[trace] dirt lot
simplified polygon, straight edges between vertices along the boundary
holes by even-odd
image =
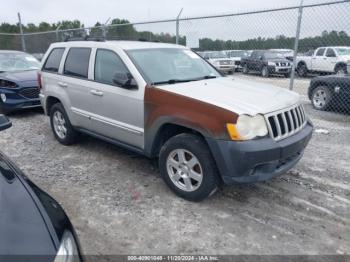
[[[76,228],[85,254],[283,254],[350,254],[350,117],[332,113],[317,112],[312,110],[304,95],[307,110],[315,124],[315,128],[328,130],[329,134],[315,133],[301,161],[293,170],[286,174],[267,182],[246,186],[236,186],[223,188],[216,195],[201,203],[190,203],[178,198],[171,193],[160,178],[158,170],[148,159],[92,138],[84,137],[79,144],[69,147],[61,146],[54,138],[49,126],[49,120],[39,111],[28,111],[12,115],[13,127],[0,134],[0,149],[14,160],[27,174],[33,181],[57,199],[64,207]],[[283,87],[288,87],[288,80],[281,78],[265,79]],[[305,94],[308,80],[299,80],[297,87],[298,91]],[[258,79],[258,77],[235,75],[239,77]]]

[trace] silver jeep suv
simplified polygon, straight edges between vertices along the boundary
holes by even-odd
[[[312,126],[305,114],[298,94],[287,90],[269,85],[225,77],[210,64],[195,53],[185,47],[169,44],[123,41],[74,41],[52,44],[43,58],[43,65],[38,77],[41,88],[40,98],[46,114],[50,116],[51,127],[56,138],[61,144],[68,145],[76,142],[81,132],[127,148],[151,158],[158,158],[161,175],[168,186],[178,195],[188,200],[199,201],[205,198],[215,191],[219,184],[248,183],[266,180],[284,173],[295,165],[300,159],[312,133]]]

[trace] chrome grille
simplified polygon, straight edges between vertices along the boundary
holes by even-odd
[[[304,109],[303,109],[302,105],[298,105],[290,108],[285,109],[265,115],[267,122],[270,135],[273,139],[277,141],[288,137],[296,133],[302,129],[305,125],[307,121]]]

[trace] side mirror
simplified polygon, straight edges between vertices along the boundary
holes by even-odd
[[[135,80],[130,73],[120,72],[116,72],[113,77],[113,83],[123,88],[129,89],[133,89],[137,88],[137,84]]]
[[[11,127],[12,125],[12,124],[8,118],[4,115],[0,114],[0,131],[4,130]]]

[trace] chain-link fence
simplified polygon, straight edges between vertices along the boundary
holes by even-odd
[[[156,41],[170,43],[177,43],[191,47],[216,67],[228,73],[233,73],[233,78],[241,78],[266,83],[270,83],[285,88],[289,88],[301,94],[306,107],[316,122],[323,123],[323,118],[331,118],[349,121],[350,107],[350,77],[345,76],[350,69],[350,0],[344,0],[284,8],[198,17],[180,17],[176,19],[149,22],[105,25],[94,27],[34,33],[14,34],[0,34],[0,49],[11,49],[20,50],[24,48],[21,39],[24,43],[26,51],[30,53],[44,53],[51,43],[65,40],[72,37],[92,37],[113,40],[133,40]]]

